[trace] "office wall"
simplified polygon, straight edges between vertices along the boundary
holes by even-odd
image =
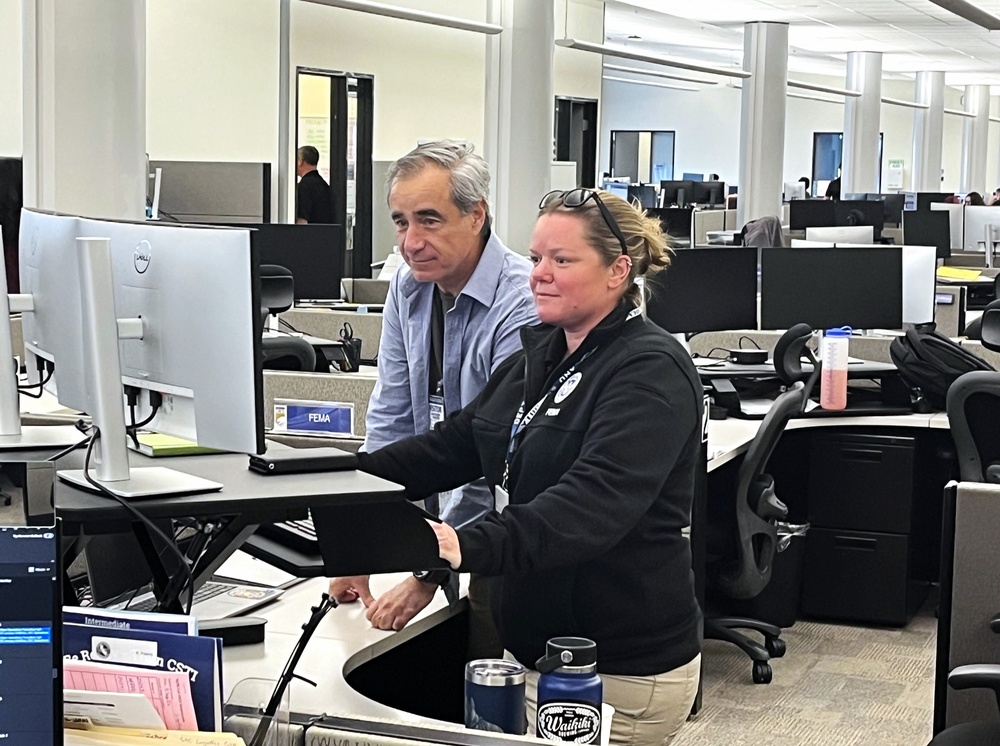
[[[21,40],[21,2],[0,1],[0,156],[21,156],[23,144],[22,129],[22,85]]]

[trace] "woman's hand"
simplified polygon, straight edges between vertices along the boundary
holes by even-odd
[[[439,523],[428,521],[429,524],[434,531],[438,541],[439,553],[439,557],[449,562],[451,568],[457,570],[461,563],[461,551],[457,533],[454,528],[444,523]]]

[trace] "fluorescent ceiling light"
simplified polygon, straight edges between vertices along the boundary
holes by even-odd
[[[880,102],[887,104],[911,108],[918,109],[928,109],[930,108],[929,104],[905,100],[886,97],[882,97]]]
[[[975,113],[962,110],[955,109],[945,108],[943,113],[954,115],[966,117],[973,118],[977,115]]]
[[[838,95],[848,97],[859,97],[862,95],[861,91],[837,88],[788,79],[787,82],[788,87],[798,88],[808,90]]]
[[[699,89],[693,86],[684,86],[653,82],[613,76],[603,75],[603,80],[613,81],[653,87],[685,91],[698,91]]]
[[[690,82],[698,83],[706,85],[718,85],[718,81],[713,80],[675,75],[645,68],[640,68],[610,64],[605,63],[603,66],[605,70],[633,73],[662,78]]]
[[[501,33],[504,28],[500,25],[484,23],[461,18],[420,11],[364,0],[304,0],[318,4],[348,10],[352,10],[370,14],[423,23],[439,26],[493,35]]]
[[[751,73],[741,69],[725,68],[714,68],[686,63],[655,55],[647,54],[616,46],[600,44],[569,38],[555,40],[557,46],[633,60],[709,74],[738,78],[748,78],[753,77]]]
[[[1000,18],[984,11],[965,0],[929,0],[934,4],[962,18],[991,31],[1000,30]]]

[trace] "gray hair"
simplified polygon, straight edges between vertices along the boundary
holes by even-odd
[[[490,175],[488,165],[482,157],[475,153],[473,145],[464,141],[442,140],[421,144],[394,162],[388,170],[386,181],[386,193],[387,199],[397,180],[410,177],[429,166],[436,166],[449,171],[453,202],[462,214],[468,214],[481,202],[485,204],[486,218],[483,228],[483,236],[490,232],[491,218],[488,204]]]

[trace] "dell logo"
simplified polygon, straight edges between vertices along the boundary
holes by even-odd
[[[148,241],[143,240],[138,245],[134,253],[134,266],[136,271],[140,274],[146,273],[151,260],[151,247]]]

